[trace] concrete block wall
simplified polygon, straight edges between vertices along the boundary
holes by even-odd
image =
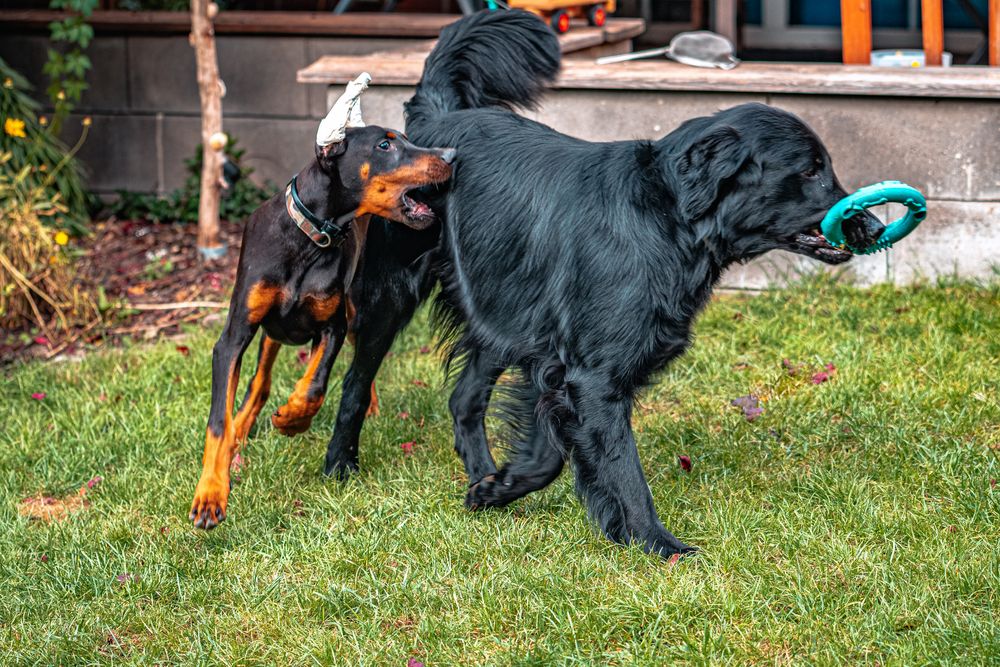
[[[98,35],[86,52],[94,65],[88,75],[89,88],[65,129],[65,139],[72,144],[80,134],[79,119],[88,114],[94,122],[79,156],[88,169],[89,186],[98,193],[109,195],[121,189],[165,193],[177,188],[185,180],[184,161],[192,156],[200,138],[200,111],[193,51],[185,35]],[[223,102],[224,129],[246,149],[245,163],[255,169],[254,180],[283,183],[312,158],[312,144],[319,119],[325,114],[326,90],[321,86],[306,86],[296,82],[296,72],[325,54],[362,54],[401,47],[426,40],[221,35],[216,38],[220,70],[227,92]],[[44,103],[47,80],[42,71],[49,43],[46,34],[5,34],[0,34],[0,57],[24,74],[36,88],[35,96]]]

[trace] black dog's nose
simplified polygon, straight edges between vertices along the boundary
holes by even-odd
[[[446,163],[450,165],[454,162],[456,155],[456,150],[453,148],[449,148],[441,151],[440,154],[440,158]]]

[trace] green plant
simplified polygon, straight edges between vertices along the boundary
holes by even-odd
[[[73,156],[86,137],[90,124],[90,118],[83,119],[83,131],[77,145],[70,150],[60,140],[44,116],[38,117],[39,104],[27,94],[31,84],[0,58],[0,118],[3,122],[3,129],[0,133],[0,152],[9,153],[10,158],[0,165],[0,172],[8,182],[13,182],[15,175],[28,170],[18,181],[18,196],[43,197],[50,200],[58,200],[59,207],[47,207],[38,213],[44,224],[61,226],[80,233],[89,219],[88,213],[90,198],[83,186],[81,167]],[[45,190],[44,194],[32,194],[39,189]]]
[[[67,232],[53,230],[42,223],[43,218],[52,217],[65,210],[57,193],[53,194],[48,188],[31,183],[32,167],[27,164],[16,170],[10,168],[13,158],[11,152],[0,152],[0,219],[5,224],[0,238],[0,330],[24,330],[33,324],[50,336],[66,332],[75,325],[91,321],[98,316],[98,307],[93,297],[76,280],[70,256],[64,251],[69,239]]]
[[[98,4],[98,0],[50,0],[50,8],[67,10],[71,12],[65,19],[49,23],[51,42],[66,44],[64,52],[52,47],[48,51],[48,60],[42,69],[50,80],[47,93],[54,107],[54,113],[52,125],[54,133],[58,133],[64,120],[75,106],[80,102],[83,92],[87,88],[86,73],[91,67],[91,61],[83,52],[93,38],[93,29],[86,21]]]
[[[184,186],[164,196],[124,191],[119,191],[119,198],[112,206],[112,213],[123,219],[146,219],[158,222],[197,222],[200,191],[200,178],[202,159],[202,147],[199,143],[193,157],[185,161],[187,176]],[[246,218],[262,203],[275,193],[278,187],[269,182],[260,187],[249,179],[252,168],[240,166],[240,177],[223,194],[219,216],[225,220],[241,220]],[[238,165],[246,150],[237,148],[237,140],[231,137],[224,151],[230,161]]]

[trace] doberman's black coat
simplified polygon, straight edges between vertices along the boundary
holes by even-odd
[[[444,203],[446,214],[434,263],[442,285],[440,308],[462,367],[451,401],[457,447],[471,482],[466,504],[474,508],[502,506],[551,482],[570,459],[579,491],[592,517],[610,539],[666,556],[691,550],[660,523],[639,461],[630,415],[638,392],[690,343],[691,325],[725,268],[779,248],[834,264],[850,259],[851,253],[828,245],[817,228],[825,212],[844,195],[821,140],[792,114],[759,104],[744,105],[689,121],[658,141],[584,142],[509,112],[514,107],[531,105],[558,71],[559,49],[555,36],[532,15],[515,11],[476,14],[447,27],[426,63],[423,77],[407,107],[407,131],[420,144],[454,146],[459,153]],[[367,290],[402,295],[382,302],[398,309],[365,319],[358,340],[372,327],[372,353],[380,355],[429,289],[431,254],[399,271],[363,276]],[[328,450],[328,473],[357,467],[357,436],[367,405],[365,395],[379,361],[369,359],[348,374],[336,432]],[[510,366],[522,377],[505,410],[515,435],[509,460],[498,472],[487,445],[482,421],[495,379]],[[884,227],[872,216],[860,213],[844,226],[852,245],[863,246],[877,238]]]
[[[286,436],[306,431],[324,400],[330,369],[347,335],[352,314],[351,296],[356,294],[353,278],[368,236],[372,236],[366,259],[373,265],[398,259],[400,250],[393,247],[391,255],[381,260],[378,253],[386,248],[385,237],[400,238],[436,224],[434,214],[414,190],[448,180],[455,150],[418,148],[397,133],[377,126],[347,129],[344,141],[317,150],[316,160],[296,176],[300,202],[320,219],[353,219],[341,243],[322,248],[295,225],[283,190],[252,214],[245,227],[236,283],[225,328],[213,351],[212,397],[201,476],[189,516],[197,527],[210,529],[225,519],[230,484],[229,469],[234,452],[245,439],[269,396],[271,369],[281,345],[312,343],[307,368],[287,402],[272,415],[272,424]],[[233,415],[242,355],[259,329],[263,329],[257,368],[241,406]],[[362,336],[357,357],[369,357],[369,336]],[[378,296],[365,296],[375,308],[379,302]]]

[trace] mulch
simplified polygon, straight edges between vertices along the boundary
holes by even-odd
[[[70,356],[106,346],[119,346],[126,340],[177,336],[184,326],[199,322],[209,324],[223,319],[236,272],[243,227],[240,223],[222,222],[221,237],[228,247],[226,257],[216,260],[203,260],[196,251],[196,226],[190,224],[111,220],[95,223],[90,236],[73,242],[83,252],[78,264],[78,280],[95,290],[102,285],[107,302],[114,304],[109,317],[71,330],[52,341],[34,328],[0,333],[0,365],[31,358],[50,359],[63,355]]]

